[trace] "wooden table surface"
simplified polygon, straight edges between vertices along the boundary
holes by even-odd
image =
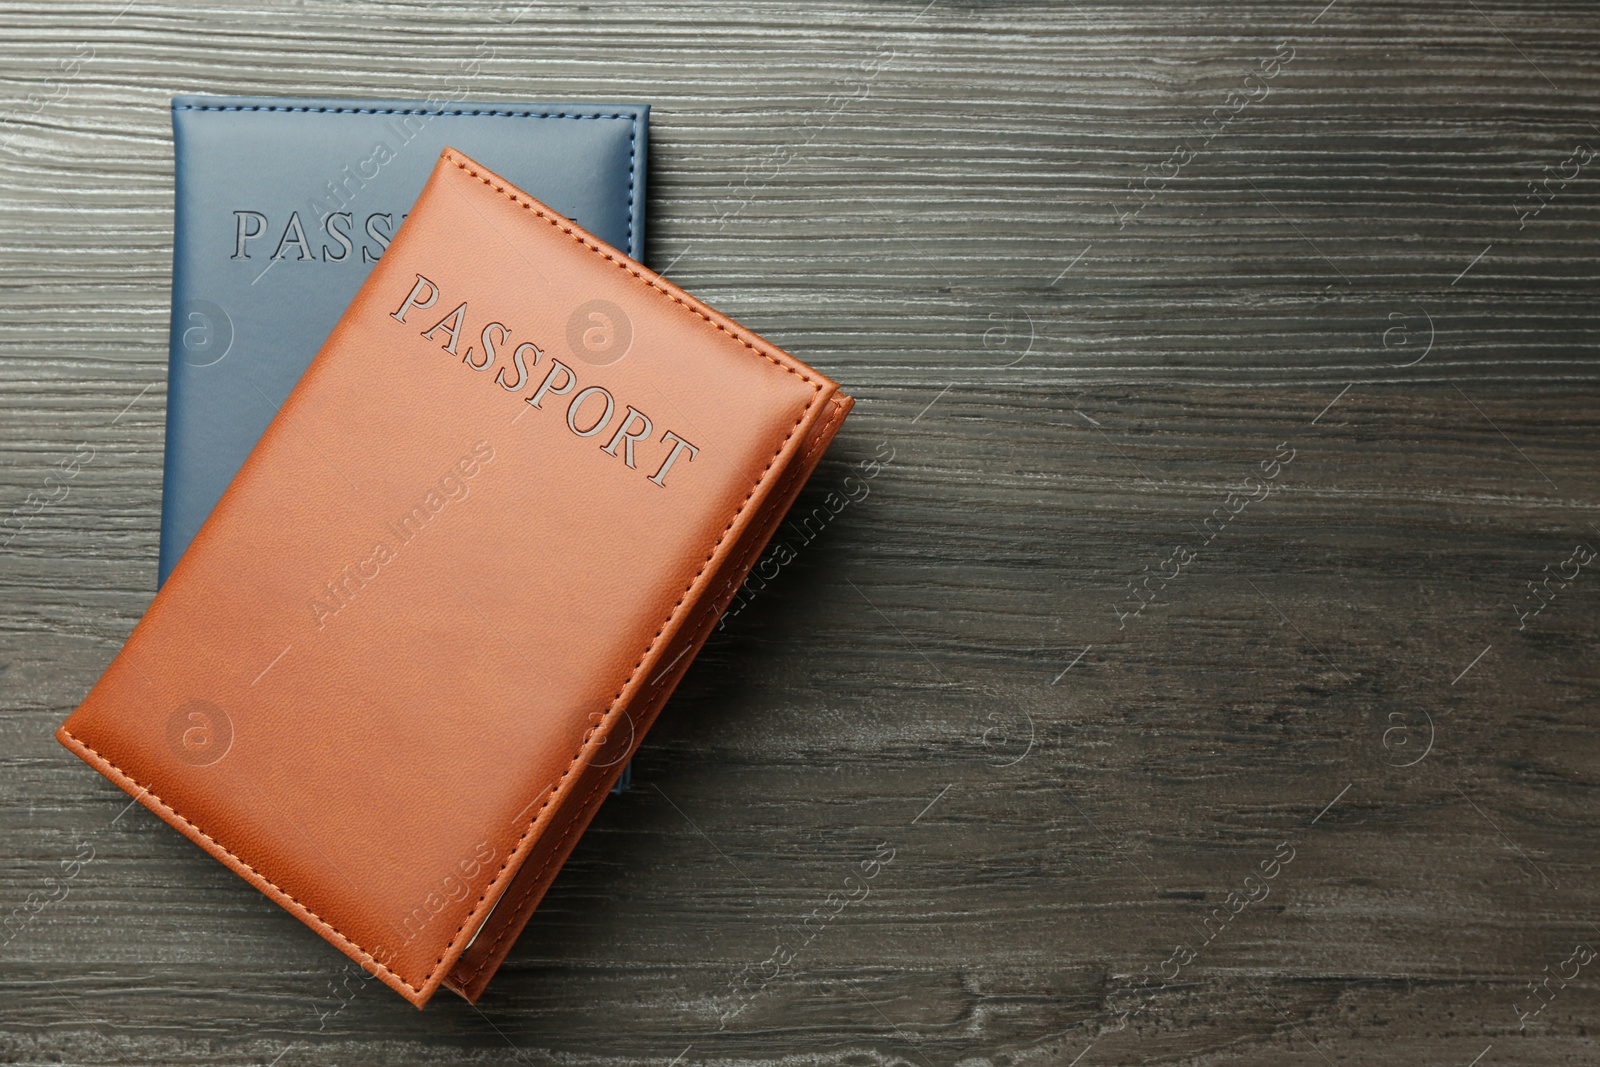
[[[53,1],[0,4],[0,515],[12,514],[64,457],[93,452],[68,492],[8,542],[0,566],[0,1063],[733,1065],[1574,1065],[1600,1062],[1600,917],[1596,911],[1600,478],[1595,429],[1600,387],[1600,7],[1566,0],[968,3],[549,3]],[[648,263],[845,384],[860,405],[797,507],[827,517],[781,533],[795,556],[714,636],[639,754],[633,791],[608,802],[478,1007],[445,993],[419,1013],[67,753],[51,735],[104,669],[153,596],[162,469],[173,183],[167,98],[181,92],[423,97],[461,84],[475,98],[653,103]]]

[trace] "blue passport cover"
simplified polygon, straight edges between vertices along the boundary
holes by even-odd
[[[173,98],[176,186],[174,270],[159,581],[168,575],[394,235],[445,146],[459,149],[637,260],[642,252],[648,105],[506,104],[184,96]]]

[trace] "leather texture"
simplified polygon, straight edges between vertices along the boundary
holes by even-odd
[[[677,288],[463,155],[447,149],[401,230],[104,676],[57,734],[66,746],[420,1008],[442,985],[476,1001],[852,406],[832,381]]]
[[[176,181],[173,304],[159,578],[163,582],[398,228],[444,147],[453,143],[634,259],[642,259],[648,112],[646,105],[522,104],[182,96],[172,100]]]

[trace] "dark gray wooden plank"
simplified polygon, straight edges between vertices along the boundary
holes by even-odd
[[[1600,934],[1594,921],[1598,579],[1586,570],[1535,616],[1527,585],[1600,536],[1595,431],[1600,158],[1536,201],[1528,188],[1599,137],[1600,27],[1593,4],[1263,3],[742,4],[178,3],[1,3],[0,138],[0,516],[18,505],[64,455],[94,450],[70,489],[0,552],[0,917],[0,1059],[20,1063],[429,1063],[1586,1064],[1596,1060],[1597,969],[1531,989]],[[639,756],[635,791],[609,802],[479,1007],[445,996],[419,1014],[60,749],[50,734],[97,678],[152,596],[160,492],[172,190],[166,98],[181,91],[422,97],[458,89],[474,97],[653,102],[649,263],[844,382],[861,403],[781,535],[795,555],[714,637]],[[800,527],[861,463],[891,455],[859,501]],[[1216,530],[1230,491],[1288,450],[1271,489]],[[840,904],[849,877],[889,850],[861,899]]]

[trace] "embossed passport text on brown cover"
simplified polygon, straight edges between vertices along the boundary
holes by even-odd
[[[115,660],[57,735],[67,747],[419,1007],[442,985],[476,1000],[852,405],[835,384],[458,154],[447,149],[400,232]]]

